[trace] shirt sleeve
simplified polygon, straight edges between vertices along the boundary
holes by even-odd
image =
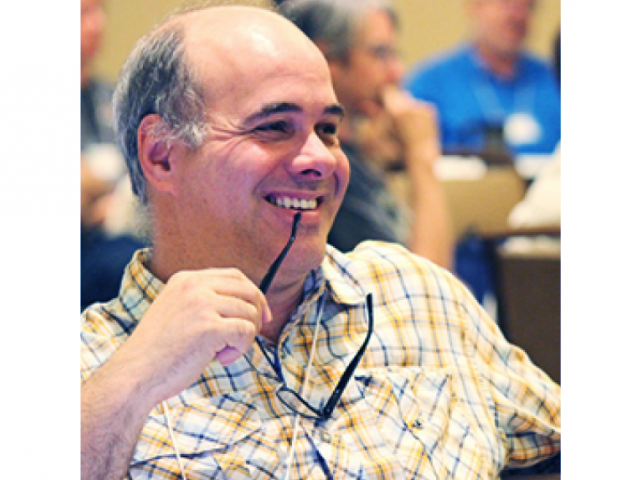
[[[80,349],[81,357],[81,383],[83,383],[103,364],[110,358],[121,345],[123,340],[118,337],[123,337],[127,336],[123,331],[114,332],[113,326],[104,317],[98,307],[92,307],[85,311],[81,317]]]
[[[496,426],[507,453],[507,465],[513,467],[524,467],[550,458],[560,451],[561,418],[560,399],[560,387],[546,374],[531,362],[526,353],[520,348],[508,342],[496,324],[478,304],[471,295],[465,293],[466,300],[463,304],[468,322],[466,326],[466,342],[482,379],[489,391],[493,404]]]

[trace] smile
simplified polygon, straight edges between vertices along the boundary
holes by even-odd
[[[280,207],[288,209],[301,210],[313,210],[317,208],[320,203],[321,199],[317,198],[311,199],[298,198],[286,196],[274,196],[270,195],[266,197],[267,201],[272,204]]]

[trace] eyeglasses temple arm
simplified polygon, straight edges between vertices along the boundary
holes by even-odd
[[[368,330],[364,341],[354,358],[348,366],[335,389],[333,394],[322,409],[322,418],[325,420],[330,417],[347,384],[353,375],[367,347],[373,332],[374,327],[372,294],[370,292],[366,297],[367,310],[368,314]]]
[[[297,212],[294,216],[292,230],[290,238],[288,242],[282,251],[270,267],[260,284],[259,287],[263,294],[266,294],[282,262],[288,253],[296,237],[297,230],[301,217],[301,213]]]
[[[282,262],[288,253],[296,237],[297,232],[297,228],[301,218],[301,213],[297,212],[294,216],[292,230],[289,240],[282,251],[270,267],[261,282],[259,288],[263,294],[266,294]],[[280,377],[280,373],[272,359],[262,346],[261,342],[256,339],[256,342],[264,356],[268,361],[278,376]]]

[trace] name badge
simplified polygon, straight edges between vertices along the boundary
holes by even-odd
[[[529,113],[514,113],[509,116],[506,121],[504,127],[504,135],[507,142],[513,145],[529,144],[535,142],[540,139],[541,133],[541,128],[537,121]]]

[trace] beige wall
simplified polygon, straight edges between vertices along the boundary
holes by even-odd
[[[454,45],[466,37],[467,23],[464,4],[466,0],[394,0],[399,14],[402,28],[399,47],[408,66],[425,57]],[[101,53],[96,65],[96,71],[115,81],[121,65],[138,38],[169,13],[185,4],[184,0],[106,0],[108,11],[107,29]],[[538,0],[538,5],[535,15],[533,29],[529,39],[528,45],[531,50],[546,58],[550,57],[554,37],[560,26],[560,0]],[[268,0],[254,0],[259,4]]]
[[[399,14],[401,24],[400,49],[408,66],[413,65],[417,61],[444,49],[452,47],[466,38],[468,23],[465,4],[468,0],[395,0],[395,4]],[[533,20],[532,29],[527,42],[527,47],[544,58],[550,58],[554,39],[557,32],[560,27],[560,0],[538,0]]]
[[[102,48],[95,66],[97,72],[112,80],[116,79],[121,66],[138,39],[170,13],[189,4],[199,2],[186,0],[104,0],[107,7],[107,26]],[[258,5],[267,5],[269,0],[251,0]]]

